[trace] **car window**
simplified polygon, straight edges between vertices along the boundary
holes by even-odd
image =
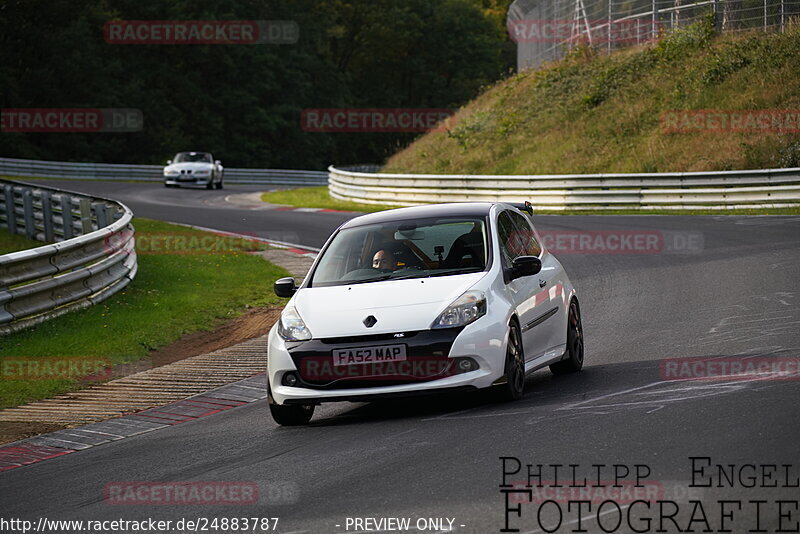
[[[514,240],[516,248],[520,253],[519,255],[539,256],[541,253],[541,246],[537,239],[532,226],[527,218],[519,213],[509,212],[517,233]]]
[[[485,220],[480,217],[445,217],[414,220],[401,220],[344,229],[337,233],[330,245],[323,252],[309,284],[317,287],[369,282],[392,279],[452,275],[485,270],[489,259]]]
[[[186,152],[182,153],[178,153],[173,160],[177,163],[186,162],[206,162],[210,163],[213,162],[212,155],[207,153],[191,153]]]

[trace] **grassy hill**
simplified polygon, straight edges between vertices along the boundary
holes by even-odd
[[[459,112],[450,131],[428,133],[389,159],[383,172],[520,174],[695,171],[800,166],[800,125],[794,123],[794,132],[768,132],[760,131],[666,132],[662,126],[662,114],[675,110],[789,110],[800,111],[800,25],[790,26],[785,33],[756,33],[715,35],[710,20],[664,38],[658,42],[608,55],[586,48],[575,49],[564,60],[516,75],[493,86]]]

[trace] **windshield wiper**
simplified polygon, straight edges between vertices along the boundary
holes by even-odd
[[[462,267],[460,268],[455,268],[443,270],[438,270],[431,273],[430,274],[431,277],[448,275],[455,274],[464,274],[478,272],[483,271],[484,267]]]
[[[444,276],[454,274],[464,274],[472,272],[479,272],[483,270],[483,268],[477,267],[463,267],[459,268],[455,268],[440,270],[426,270],[423,272],[415,272],[400,276],[389,278],[393,280],[429,277]]]
[[[334,285],[349,285],[391,280],[399,280],[419,278],[425,278],[449,275],[454,274],[464,274],[472,272],[479,272],[484,269],[480,267],[462,267],[435,271],[425,270],[416,271],[397,276],[394,276],[394,273],[386,273],[380,276],[364,279],[344,280]]]

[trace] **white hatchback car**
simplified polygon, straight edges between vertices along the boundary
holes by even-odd
[[[548,365],[555,374],[581,370],[584,356],[582,324],[576,292],[559,261],[542,246],[530,218],[531,206],[496,203],[455,203],[396,209],[357,217],[341,225],[328,240],[302,284],[297,288],[292,277],[276,281],[275,294],[291,298],[269,335],[268,364],[268,401],[274,421],[285,426],[309,423],[317,403],[340,401],[363,401],[436,392],[494,387],[507,401],[521,398],[526,374]]]

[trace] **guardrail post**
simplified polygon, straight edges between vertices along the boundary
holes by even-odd
[[[11,234],[17,234],[16,213],[13,186],[9,185],[4,185],[5,204],[7,223],[7,229]]]
[[[72,207],[71,197],[67,194],[62,194],[60,197],[60,201],[62,213],[63,239],[66,240],[71,239],[74,235]]]
[[[22,193],[23,203],[23,213],[25,224],[25,233],[29,239],[35,239],[36,235],[35,220],[34,215],[32,190],[27,189]]]
[[[79,206],[81,229],[81,233],[84,234],[90,233],[92,230],[92,214],[91,201],[86,198],[81,198],[79,201]]]
[[[45,241],[49,243],[54,241],[54,227],[52,203],[51,193],[48,191],[42,191],[41,201],[42,201],[43,224]]]
[[[93,203],[93,210],[95,214],[98,229],[106,227],[109,223],[107,219],[106,207],[104,203]]]

